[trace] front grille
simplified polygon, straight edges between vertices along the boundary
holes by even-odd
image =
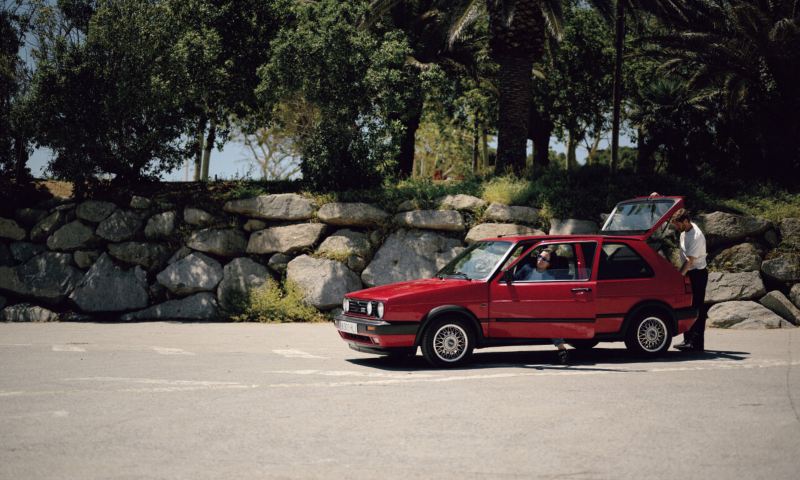
[[[352,334],[344,332],[340,332],[341,336],[347,340],[351,340],[357,342],[370,344],[373,343],[371,338],[367,336],[363,335]]]
[[[367,315],[367,301],[354,300],[352,298],[349,302],[349,308],[348,313],[354,313],[363,315]]]

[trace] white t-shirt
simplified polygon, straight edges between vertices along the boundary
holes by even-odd
[[[706,241],[705,237],[696,224],[692,222],[692,229],[686,232],[680,233],[680,256],[682,263],[687,261],[687,257],[695,257],[694,263],[690,270],[706,268]]]

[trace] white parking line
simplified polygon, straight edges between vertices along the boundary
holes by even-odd
[[[293,358],[316,359],[326,359],[327,357],[313,355],[299,350],[289,349],[287,350],[273,350],[273,353],[283,356],[287,358]]]
[[[84,348],[72,345],[52,345],[52,352],[87,352]]]
[[[183,350],[178,348],[158,347],[151,347],[155,352],[162,355],[185,355],[194,356],[195,353]]]

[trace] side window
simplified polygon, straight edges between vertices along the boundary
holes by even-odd
[[[575,280],[579,278],[574,244],[550,244],[540,246],[533,249],[515,265],[514,274],[514,280],[521,282],[530,282],[564,280]]]
[[[625,279],[636,278],[645,278],[654,276],[651,268],[632,248],[625,244],[621,243],[605,243],[601,249],[600,256],[598,278],[600,280]]]
[[[594,259],[597,248],[597,242],[584,242],[580,244],[583,257],[583,264],[579,266],[578,275],[579,275],[578,279],[585,280],[590,279],[594,268]]]

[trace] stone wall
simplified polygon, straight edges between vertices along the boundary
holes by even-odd
[[[397,281],[431,276],[469,244],[480,238],[510,234],[542,234],[543,221],[536,208],[491,204],[463,194],[441,198],[437,210],[415,210],[409,202],[391,213],[365,203],[329,203],[320,205],[298,194],[275,194],[227,202],[213,212],[135,196],[123,204],[94,200],[17,209],[13,218],[0,218],[0,319],[9,321],[98,320],[127,321],[161,319],[211,320],[227,318],[235,300],[271,278],[296,282],[308,303],[322,310],[336,309],[345,293]],[[786,219],[777,226],[758,219],[715,212],[698,218],[709,240],[711,273],[708,297],[711,323],[720,326],[748,325],[752,317],[768,328],[798,324],[800,265],[797,255],[781,252],[798,243],[798,219]],[[549,234],[591,233],[598,230],[597,222],[577,219],[550,219]],[[761,314],[734,321],[741,312],[755,309]]]

